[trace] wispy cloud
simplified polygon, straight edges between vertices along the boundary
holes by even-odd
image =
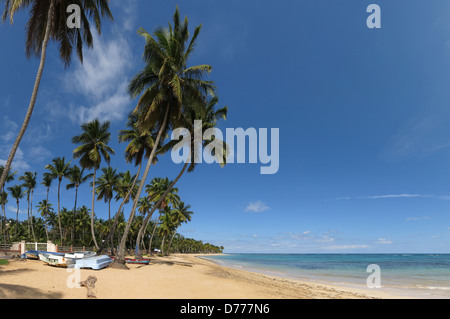
[[[332,245],[330,246],[322,247],[322,249],[327,250],[346,250],[351,249],[349,250],[356,249],[364,249],[370,247],[367,245]]]
[[[427,220],[431,218],[428,216],[422,216],[420,217],[409,217],[405,219],[408,222],[412,221]]]
[[[374,243],[379,244],[390,244],[394,243],[392,241],[385,238],[380,238]]]
[[[254,202],[250,202],[246,207],[244,211],[245,212],[254,212],[259,213],[271,209],[266,204],[261,201],[258,201]]]
[[[383,195],[365,196],[361,196],[357,198],[366,199],[374,199],[393,198],[409,198],[428,197],[433,197],[434,195],[415,194],[392,194],[388,195]]]

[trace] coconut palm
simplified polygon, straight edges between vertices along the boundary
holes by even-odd
[[[103,173],[96,182],[96,191],[98,195],[97,200],[103,200],[108,203],[108,221],[111,217],[110,205],[119,182],[119,174],[117,174],[117,169],[113,169],[110,167],[105,168],[101,168]]]
[[[75,200],[73,212],[73,225],[71,235],[71,239],[72,245],[74,242],[75,221],[76,217],[77,205],[78,190],[79,186],[85,182],[92,177],[93,174],[91,174],[83,175],[84,171],[84,169],[80,169],[77,165],[73,165],[69,170],[68,176],[67,176],[70,182],[66,186],[67,190],[75,188]]]
[[[175,231],[176,227],[172,214],[173,211],[169,209],[165,209],[161,215],[161,222],[158,228],[158,235],[162,237],[161,248],[161,252],[164,256],[165,252],[164,251],[164,246],[165,238],[169,236],[171,233]]]
[[[0,191],[4,191],[4,189],[5,183],[7,183],[13,181],[15,177],[14,177],[17,173],[15,170],[14,172],[10,172],[6,175],[5,180],[5,182],[2,187],[0,187]],[[2,176],[5,169],[6,168],[2,165],[0,165],[0,176]]]
[[[26,190],[28,207],[27,212],[28,210],[28,233],[30,233],[30,228],[31,226],[31,231],[34,241],[36,241],[36,238],[34,232],[32,217],[32,201],[34,189],[36,186],[36,178],[37,172],[25,172],[23,176],[19,177],[19,181],[23,181],[22,188],[23,186]]]
[[[40,212],[41,217],[45,218],[44,219],[44,222],[47,240],[48,242],[49,240],[48,232],[49,218],[50,215],[53,211],[52,204],[47,201],[49,200],[43,200],[39,202],[39,203],[36,207],[38,208],[38,212]]]
[[[21,185],[15,185],[11,187],[8,187],[8,190],[11,194],[14,199],[16,199],[17,210],[16,217],[16,223],[18,226],[18,216],[20,208],[19,207],[19,203],[20,199],[22,199],[24,195],[24,193]],[[19,228],[16,228],[16,232],[15,234],[17,237],[17,229]]]
[[[1,192],[0,193],[0,204],[2,208],[3,215],[2,222],[3,233],[4,239],[4,243],[6,246],[6,240],[7,236],[6,231],[6,219],[7,221],[6,214],[6,205],[8,201],[8,193],[3,191]]]
[[[160,220],[163,213],[171,205],[178,205],[180,199],[178,195],[178,188],[170,187],[171,183],[168,178],[154,178],[151,183],[146,186],[146,192],[147,192],[149,201],[154,202],[152,209],[147,214],[139,231],[137,239],[137,243],[140,243],[141,239],[149,221],[153,212],[157,209],[159,209],[160,214],[156,223],[155,224],[150,241],[149,247],[151,250],[151,246],[154,236],[155,232]],[[137,244],[136,251],[136,258],[141,258],[142,256]]]
[[[175,235],[178,228],[182,223],[186,223],[190,221],[191,221],[191,215],[194,213],[188,209],[192,208],[191,207],[190,205],[185,205],[185,203],[180,201],[180,202],[175,205],[172,211],[171,217],[172,216],[175,227],[174,231],[173,231],[171,239],[167,248],[167,252],[169,252]]]
[[[178,6],[173,16],[173,26],[169,23],[169,29],[159,28],[154,32],[154,37],[141,28],[138,32],[146,41],[143,57],[146,65],[131,81],[129,85],[129,92],[132,98],[140,96],[134,113],[139,115],[138,126],[147,131],[158,130],[158,134],[144,172],[136,195],[134,200],[127,227],[124,232],[119,251],[125,253],[125,240],[128,235],[129,226],[132,222],[143,187],[161,139],[171,127],[176,128],[182,125],[182,114],[187,106],[184,102],[186,97],[193,99],[209,93],[213,94],[214,88],[213,82],[202,80],[212,69],[210,65],[202,65],[187,67],[189,57],[193,51],[201,26],[196,27],[190,42],[189,39],[188,18],[181,22]],[[120,253],[117,262],[124,263],[124,254]]]
[[[99,168],[102,160],[102,157],[109,165],[110,159],[110,155],[115,153],[113,149],[107,145],[110,139],[110,131],[109,133],[110,122],[108,121],[102,123],[97,119],[81,125],[82,133],[80,136],[75,136],[71,139],[73,144],[82,144],[73,151],[73,156],[75,159],[79,158],[81,167],[85,169],[93,169],[92,196],[91,223],[91,234],[96,249],[99,249],[95,236],[94,225],[94,217],[95,213],[94,211],[96,179],[96,172]]]
[[[45,169],[51,171],[47,175],[54,179],[58,179],[58,203],[57,210],[58,222],[60,233],[61,245],[63,245],[63,237],[61,224],[60,207],[60,188],[62,180],[69,175],[70,167],[70,160],[67,164],[64,157],[59,157],[52,160],[52,164],[45,165]]]
[[[5,1],[4,12],[1,20],[4,21],[9,17],[12,24],[15,13],[30,7],[30,17],[27,24],[26,42],[25,49],[28,58],[32,55],[40,56],[40,62],[27,112],[21,128],[11,150],[5,166],[5,169],[0,179],[0,189],[3,189],[5,181],[16,152],[29,123],[35,105],[45,63],[48,43],[50,39],[58,43],[59,47],[59,55],[66,67],[70,66],[73,48],[75,48],[80,61],[83,62],[83,46],[86,44],[89,48],[93,48],[93,38],[90,25],[89,18],[93,18],[97,30],[100,35],[101,31],[101,18],[106,17],[112,20],[112,15],[109,8],[109,0],[49,0],[45,1],[41,0],[0,0],[0,2]],[[71,28],[67,27],[66,11],[70,4],[75,4],[79,6],[80,10],[80,28]]]
[[[144,221],[144,225],[150,219],[154,211],[164,202],[165,198],[187,169],[191,173],[195,168],[196,164],[195,155],[194,149],[198,146],[194,138],[196,130],[201,130],[200,134],[203,135],[208,129],[212,129],[218,125],[218,121],[222,119],[226,119],[227,113],[227,107],[224,107],[217,110],[215,109],[218,102],[218,97],[212,97],[211,99],[195,100],[190,100],[193,104],[197,104],[197,107],[188,109],[185,113],[184,122],[185,120],[185,126],[189,131],[191,139],[187,144],[189,151],[189,156],[178,175],[170,184],[147,215]],[[203,147],[209,147],[209,144],[220,142],[218,143],[222,150],[214,154],[221,166],[225,165],[228,152],[226,143],[217,139],[213,139],[211,140],[203,140]],[[179,146],[179,142],[174,139],[163,146],[159,151],[160,153],[164,153],[175,147]],[[197,128],[195,125],[195,120],[200,120],[202,124],[202,128]],[[141,228],[138,234],[138,241],[143,234],[143,229]]]

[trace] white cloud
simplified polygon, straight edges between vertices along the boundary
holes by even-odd
[[[244,212],[254,212],[259,213],[267,210],[270,209],[270,208],[261,201],[258,201],[254,202],[250,202],[245,209]]]
[[[121,120],[131,111],[130,100],[127,90],[127,86],[129,79],[128,72],[131,67],[132,55],[129,44],[124,36],[120,36],[112,40],[107,41],[94,33],[94,48],[85,53],[83,64],[79,64],[73,71],[68,73],[64,78],[64,83],[67,90],[74,94],[79,93],[87,100],[86,105],[71,105],[71,111],[69,116],[73,122],[80,123],[92,120],[96,118],[113,121]]]
[[[413,194],[412,194],[395,194],[391,195],[384,195],[366,196],[362,196],[358,198],[365,199],[374,199],[393,198],[409,198],[428,197],[433,197],[434,195]]]
[[[405,219],[405,220],[409,222],[410,221],[426,220],[430,219],[430,217],[428,216],[424,216],[420,217],[409,217]]]
[[[392,244],[393,242],[384,238],[380,238],[374,243],[379,244]]]
[[[18,171],[25,171],[31,168],[24,156],[24,153],[20,147],[17,150],[11,166],[11,171],[17,170]],[[3,151],[0,155],[0,165],[1,165],[5,166],[7,161],[12,145],[7,145],[9,146],[4,146],[0,147]]]
[[[0,140],[6,143],[13,142],[16,137],[18,133],[19,125],[13,121],[9,119],[9,117],[5,115],[2,119],[2,133],[0,136]]]
[[[368,245],[331,245],[333,246],[322,247],[323,249],[330,250],[338,250],[353,249],[357,249],[368,248]]]

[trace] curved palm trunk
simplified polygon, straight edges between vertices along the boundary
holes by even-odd
[[[99,246],[98,245],[95,237],[94,224],[94,212],[95,194],[95,188],[96,172],[96,168],[94,168],[93,181],[92,200],[91,219],[91,233],[94,244],[97,251],[99,250]]]
[[[0,189],[2,189],[4,185],[10,169],[13,160],[20,143],[24,135],[30,121],[36,101],[42,75],[46,59],[46,53],[50,34],[50,30],[52,19],[48,18],[46,27],[44,39],[42,45],[40,64],[38,70],[31,98],[27,112],[24,121],[17,137],[14,143],[9,155],[6,163],[4,169],[3,173],[0,179]],[[54,9],[55,0],[51,0],[49,9],[48,14],[49,18]]]
[[[142,165],[142,160],[139,166],[138,171],[134,180],[131,187],[124,198],[123,199],[121,204],[115,216],[115,218],[114,222],[106,239],[102,244],[100,248],[97,253],[99,254],[103,251],[110,239],[112,239],[114,235],[116,227],[117,227],[120,214],[124,205],[127,201],[131,195],[137,181],[139,177]],[[112,253],[113,251],[113,247],[111,247]]]
[[[170,191],[178,181],[184,173],[190,163],[189,159],[184,165],[182,169],[174,181],[170,184],[168,188],[160,199],[154,206],[147,216],[143,222],[144,225],[151,217],[154,212],[161,204],[165,199],[165,198]],[[139,243],[141,238],[143,234],[143,227],[141,227],[138,234],[137,242]],[[142,255],[139,249],[139,247],[137,247],[136,258],[142,258]]]
[[[6,220],[6,214],[5,205],[2,205],[3,214],[4,224],[4,243],[6,246],[7,237],[6,222],[7,218]]]
[[[129,217],[124,233],[121,240],[118,253],[118,258],[114,261],[121,264],[125,264],[125,249],[126,241],[131,224],[134,218],[135,213],[140,196],[140,195],[145,184],[146,179],[155,154],[161,138],[162,134],[166,127],[169,112],[170,108],[170,105],[167,105],[163,122],[159,131],[157,137],[155,141],[154,146],[148,160],[143,176],[133,203],[132,210]],[[139,248],[140,236],[137,241],[137,245]]]

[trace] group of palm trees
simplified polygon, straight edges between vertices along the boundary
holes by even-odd
[[[188,61],[194,51],[201,26],[196,27],[191,38],[189,31],[187,17],[182,21],[177,7],[168,28],[157,28],[152,35],[140,28],[138,32],[145,40],[143,59],[146,65],[131,80],[128,88],[131,99],[137,99],[137,105],[128,118],[128,128],[119,132],[119,141],[129,143],[125,151],[126,162],[135,164],[137,171],[135,175],[128,173],[126,183],[116,194],[122,202],[114,217],[108,219],[109,233],[99,244],[95,226],[95,196],[110,203],[112,196],[111,180],[116,173],[111,167],[102,169],[103,175],[97,179],[97,174],[103,160],[108,164],[114,151],[108,144],[110,139],[109,122],[92,121],[81,125],[82,133],[72,138],[72,142],[79,145],[73,152],[73,158],[79,160],[79,178],[70,184],[77,188],[85,171],[92,171],[92,195],[90,229],[93,244],[98,252],[113,242],[119,226],[124,204],[132,200],[132,207],[119,241],[116,262],[123,264],[129,240],[137,210],[144,214],[134,243],[136,258],[142,255],[142,247],[153,213],[157,210],[161,213],[156,224],[163,248],[168,240],[168,250],[176,236],[174,231],[181,223],[190,220],[189,206],[184,206],[177,196],[177,190],[174,186],[186,171],[191,172],[195,169],[195,160],[194,121],[200,120],[202,133],[217,126],[219,119],[226,119],[227,107],[217,109],[218,99],[214,82],[206,79],[213,67],[206,64],[188,67]],[[12,20],[15,12],[32,4],[26,45],[28,53],[41,54],[41,61],[29,108],[22,129],[11,151],[0,181],[0,190],[4,185],[9,173],[12,160],[31,116],[43,69],[48,41],[52,39],[60,44],[60,55],[66,66],[70,64],[71,50],[75,46],[81,61],[83,42],[92,47],[92,37],[90,33],[89,16],[94,20],[97,30],[101,30],[101,17],[112,18],[107,0],[87,1],[60,0],[38,1],[6,0],[3,19],[9,16]],[[189,157],[174,180],[155,178],[145,189],[147,196],[142,196],[151,165],[156,163],[158,158],[172,149],[177,141],[168,141],[169,132],[178,128],[187,128],[191,134]],[[82,8],[82,27],[78,29],[68,29],[60,17],[65,5],[75,2]],[[52,179],[58,179],[58,198],[62,178],[67,169],[67,174],[75,169],[65,162],[63,157],[46,166]],[[61,210],[58,202],[57,215],[60,240],[64,239]],[[211,154],[222,157],[219,163],[225,163],[226,154]],[[214,137],[211,141],[202,141],[204,147],[213,141],[217,143]],[[77,227],[72,227],[72,238]],[[77,211],[75,199],[74,216]]]

